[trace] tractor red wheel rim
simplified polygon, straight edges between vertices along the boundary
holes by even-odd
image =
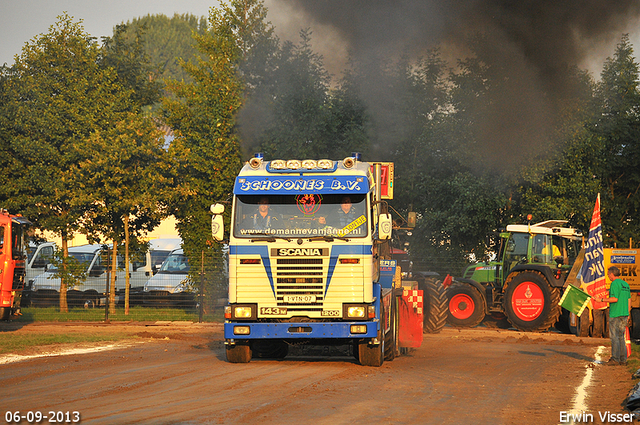
[[[452,316],[456,318],[462,320],[467,319],[472,316],[475,310],[475,305],[473,299],[469,296],[465,294],[455,294],[451,299],[449,305],[449,310]]]
[[[512,309],[518,319],[525,321],[532,321],[536,319],[542,314],[545,303],[543,291],[541,289],[538,285],[532,282],[522,282],[514,290],[511,302]]]

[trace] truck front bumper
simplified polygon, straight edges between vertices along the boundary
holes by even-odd
[[[231,340],[266,339],[347,339],[376,338],[378,335],[378,321],[371,321],[369,322],[296,322],[278,323],[226,322],[224,325],[224,339]]]

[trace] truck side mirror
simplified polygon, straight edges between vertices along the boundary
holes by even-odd
[[[391,214],[380,214],[378,222],[378,236],[380,240],[386,240],[391,239],[392,229],[392,223]]]
[[[222,214],[224,211],[224,205],[220,204],[211,205],[210,210],[213,213],[211,227],[212,225],[212,236],[215,240],[219,242],[224,239],[224,226]]]

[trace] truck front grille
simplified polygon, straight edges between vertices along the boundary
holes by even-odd
[[[325,284],[323,273],[324,264],[322,259],[318,258],[308,259],[296,259],[289,258],[285,259],[277,259],[276,264],[276,297],[278,306],[287,307],[287,311],[322,311],[323,307]]]

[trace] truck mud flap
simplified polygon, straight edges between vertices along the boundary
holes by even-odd
[[[399,342],[399,346],[403,348],[417,348],[421,346],[423,339],[423,290],[404,290],[402,296],[398,298],[398,310],[399,330],[398,334]]]

